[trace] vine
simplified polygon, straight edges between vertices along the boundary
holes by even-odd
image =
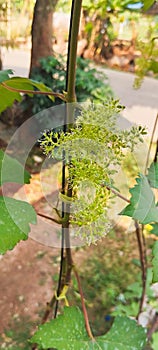
[[[138,142],[142,142],[142,136],[147,132],[141,126],[133,127],[127,131],[121,130],[118,126],[119,114],[123,108],[117,100],[111,99],[107,100],[101,105],[96,105],[92,103],[79,105],[76,100],[75,91],[76,63],[77,42],[82,4],[81,0],[72,0],[67,67],[66,92],[57,96],[66,101],[65,110],[65,121],[64,130],[58,133],[53,130],[46,130],[43,134],[40,143],[44,153],[62,162],[62,188],[60,193],[58,207],[54,209],[58,219],[39,213],[38,214],[52,221],[61,224],[62,231],[61,238],[61,256],[59,277],[57,290],[48,304],[42,320],[42,324],[31,339],[32,349],[39,347],[43,349],[54,348],[58,350],[73,350],[102,349],[112,350],[117,349],[142,350],[146,344],[146,337],[147,331],[140,326],[137,322],[126,317],[117,317],[108,333],[94,338],[91,329],[81,284],[77,269],[73,261],[70,242],[71,230],[88,244],[94,243],[106,235],[109,228],[108,210],[111,205],[111,198],[118,196],[129,204],[119,214],[131,217],[135,221],[136,234],[139,248],[143,285],[138,314],[136,318],[139,322],[139,316],[142,311],[146,292],[146,271],[147,267],[144,232],[144,225],[151,224],[153,233],[158,236],[158,204],[151,188],[158,189],[158,172],[157,147],[154,160],[147,171],[149,156],[146,165],[145,174],[138,174],[134,187],[129,190],[131,197],[129,199],[123,196],[115,186],[114,177],[125,156],[127,150],[132,151]],[[36,216],[32,207],[27,203],[15,200],[11,198],[0,197],[1,227],[0,252],[4,253],[15,246],[22,239],[26,240],[29,230],[29,223],[36,223]],[[30,95],[39,94],[47,95],[53,99],[58,95],[42,84],[23,78],[10,78],[11,70],[0,73],[0,90],[3,96],[9,96],[9,106],[15,100],[21,101],[21,93],[26,93]],[[0,184],[10,181],[9,170],[14,168],[21,174],[17,179],[12,178],[12,182],[29,183],[30,176],[18,163],[0,151],[0,168],[2,173]],[[81,299],[82,311],[76,307],[70,306],[67,297],[72,271],[76,278]],[[153,249],[152,267],[153,271],[153,282],[158,282],[157,268],[158,264],[158,246],[157,241]],[[63,314],[58,315],[59,303],[62,299],[66,303]],[[54,306],[54,319],[48,322],[47,321]],[[148,334],[149,338],[156,327],[153,324],[151,330]],[[1,109],[5,109],[7,102],[3,101]],[[21,223],[21,209],[25,214]],[[10,234],[6,234],[6,224]],[[10,238],[11,231],[15,234]],[[15,213],[11,215],[14,207]]]

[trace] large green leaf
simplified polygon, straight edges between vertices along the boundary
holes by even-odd
[[[157,223],[152,225],[152,231],[151,229],[150,233],[156,235],[154,236],[158,236],[158,224]]]
[[[29,223],[36,224],[36,214],[32,206],[26,202],[21,201],[6,197],[0,197],[0,254],[4,254],[8,250],[13,249],[16,244],[21,240],[26,240],[30,229]]]
[[[158,348],[158,332],[154,332],[156,333],[153,333],[152,338],[152,342],[151,347],[153,350],[157,350]]]
[[[142,327],[137,325],[135,321],[130,319],[126,317],[117,317],[114,322],[112,327],[108,333],[102,336],[96,337],[95,341],[93,341],[89,338],[85,329],[85,324],[82,312],[76,307],[64,307],[64,314],[60,315],[56,319],[49,322],[39,327],[39,329],[34,335],[31,340],[32,343],[36,343],[44,349],[53,348],[60,350],[117,350],[139,350],[143,349],[146,343],[146,331]]]
[[[22,184],[28,184],[30,181],[31,176],[16,159],[9,156],[1,150],[0,151],[0,186],[5,183],[10,182],[12,182]]]
[[[148,173],[147,177],[151,187],[156,188],[158,188],[158,161],[156,162],[152,162],[152,163],[149,169],[148,168]]]
[[[146,11],[154,4],[155,0],[143,0],[143,10]]]
[[[131,189],[130,190],[131,195],[130,204],[121,211],[120,215],[124,215],[129,216],[143,224],[146,224],[154,222],[158,223],[158,207],[156,207],[154,194],[153,193],[150,187],[147,179],[144,175],[140,174],[138,178],[136,180],[137,184]]]
[[[158,62],[153,60],[151,60],[150,67],[149,66],[149,71],[151,70],[154,72],[152,73],[156,73],[154,74],[158,73]]]
[[[13,92],[8,90],[1,84],[0,85],[0,113],[6,109],[7,108],[12,106],[15,101],[21,102],[20,101],[22,100],[22,96],[17,92]]]
[[[152,262],[153,268],[153,280],[154,284],[156,282],[158,282],[158,242],[157,240],[154,244],[152,254],[153,252],[153,258]]]
[[[9,79],[9,76],[14,74],[12,70],[11,69],[7,69],[7,70],[0,71],[0,83],[4,81]]]
[[[47,96],[53,101],[54,101],[54,96],[50,95],[49,96],[49,92],[53,91],[48,87],[42,83],[27,78],[19,77],[15,77],[9,78],[9,74],[13,74],[14,73],[10,70],[5,70],[7,71],[1,71],[0,74],[0,113],[6,109],[7,108],[12,106],[15,101],[21,102],[22,98],[20,92],[16,91],[10,91],[5,85],[9,86],[8,87],[23,91],[27,90],[31,91],[27,93],[28,95],[32,96],[34,95],[30,92],[35,90],[35,89],[40,91],[47,92],[48,94]]]
[[[31,79],[19,77],[13,77],[6,81],[5,80],[5,84],[6,84],[10,87],[20,90],[28,90],[32,91],[36,90],[33,88],[35,88],[40,91],[47,92],[48,92],[48,97],[54,101],[54,96],[50,96],[49,93],[50,92],[52,92],[51,88],[48,87],[42,83]],[[32,95],[31,92],[30,94]]]

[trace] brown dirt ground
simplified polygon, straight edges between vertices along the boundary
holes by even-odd
[[[46,247],[30,239],[29,238],[26,242],[21,242],[15,247],[13,251],[8,252],[3,256],[1,256],[0,265],[1,274],[0,301],[1,316],[0,327],[0,332],[4,331],[4,329],[9,327],[13,320],[27,317],[31,317],[32,321],[39,319],[40,322],[39,314],[40,310],[45,308],[46,304],[52,297],[54,286],[51,276],[57,272],[57,264],[55,263],[55,259],[59,254],[58,250]]]

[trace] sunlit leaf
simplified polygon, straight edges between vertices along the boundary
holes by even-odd
[[[8,90],[1,84],[0,85],[0,113],[4,111],[7,108],[12,106],[15,101],[21,102],[20,101],[22,100],[22,96],[17,92],[13,92]]]
[[[111,329],[108,333],[102,336],[96,337],[94,341],[89,338],[85,329],[85,324],[83,315],[79,308],[75,307],[64,307],[64,313],[48,323],[39,327],[39,329],[34,335],[31,340],[32,343],[36,343],[44,349],[53,348],[60,350],[102,350],[124,350],[122,349],[131,350],[139,350],[143,349],[146,343],[146,331],[133,320],[126,317],[116,317]]]
[[[28,184],[30,181],[31,176],[16,159],[9,156],[1,150],[0,151],[0,186],[5,183],[10,182],[12,182],[22,184]]]
[[[136,180],[137,184],[131,189],[130,190],[131,195],[130,204],[121,211],[120,215],[124,215],[129,216],[143,224],[147,224],[153,222],[158,222],[158,207],[156,207],[154,194],[153,193],[150,187],[147,179],[144,175],[140,174],[138,178]]]
[[[0,83],[4,81],[9,79],[9,75],[13,75],[14,74],[12,70],[10,69],[6,69],[8,70],[4,70],[0,71]]]
[[[32,206],[26,202],[21,201],[6,197],[0,197],[0,254],[4,254],[8,250],[13,249],[16,244],[21,240],[26,240],[30,229],[29,223],[36,224],[36,214]]]
[[[153,224],[152,227],[152,231],[151,229],[150,233],[156,235],[154,236],[158,236],[158,224]]]
[[[152,336],[152,342],[151,346],[152,350],[157,350],[158,348],[158,332],[154,332]]]
[[[47,92],[48,92],[48,97],[54,101],[54,96],[50,96],[49,93],[50,92],[52,92],[51,88],[48,87],[42,83],[31,79],[20,77],[12,77],[12,78],[6,81],[5,82],[6,85],[12,88],[20,90],[27,90],[34,91],[35,89],[35,88],[40,91]],[[31,92],[30,95],[32,96]]]
[[[157,240],[154,244],[153,249],[153,258],[152,262],[153,268],[153,280],[154,284],[156,282],[158,282],[158,242]]]
[[[1,71],[0,74],[0,113],[6,109],[7,108],[12,106],[15,101],[19,102],[22,100],[22,96],[20,92],[9,89],[10,88],[16,89],[21,91],[27,90],[31,93],[27,92],[28,95],[32,96],[34,95],[30,92],[35,90],[35,89],[40,91],[47,92],[48,94],[47,96],[53,101],[54,101],[54,96],[50,95],[49,96],[49,92],[53,91],[48,87],[42,83],[26,78],[19,77],[15,77],[9,78],[9,74],[13,74],[12,70]]]
[[[152,70],[155,74],[158,73],[158,62],[153,60],[152,60],[150,65],[149,70]]]
[[[156,162],[152,162],[152,163],[149,169],[148,168],[148,173],[147,177],[151,187],[156,188],[158,188],[158,161]]]
[[[143,0],[143,10],[146,11],[154,4],[155,0]]]

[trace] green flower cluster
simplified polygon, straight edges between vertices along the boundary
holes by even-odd
[[[113,183],[113,175],[118,171],[118,167],[125,155],[125,150],[133,150],[134,145],[140,140],[142,142],[142,135],[146,133],[143,127],[132,127],[131,130],[122,130],[117,126],[118,118],[118,113],[123,109],[118,100],[112,99],[102,105],[94,104],[83,104],[82,108],[79,112],[74,127],[68,132],[55,133],[53,130],[45,132],[40,143],[44,153],[58,160],[62,159],[64,153],[64,159],[67,165],[68,171],[68,177],[67,181],[72,189],[71,210],[70,221],[74,228],[75,234],[80,236],[89,243],[94,242],[106,234],[109,229],[109,223],[107,217],[107,212],[111,195],[109,188]]]

